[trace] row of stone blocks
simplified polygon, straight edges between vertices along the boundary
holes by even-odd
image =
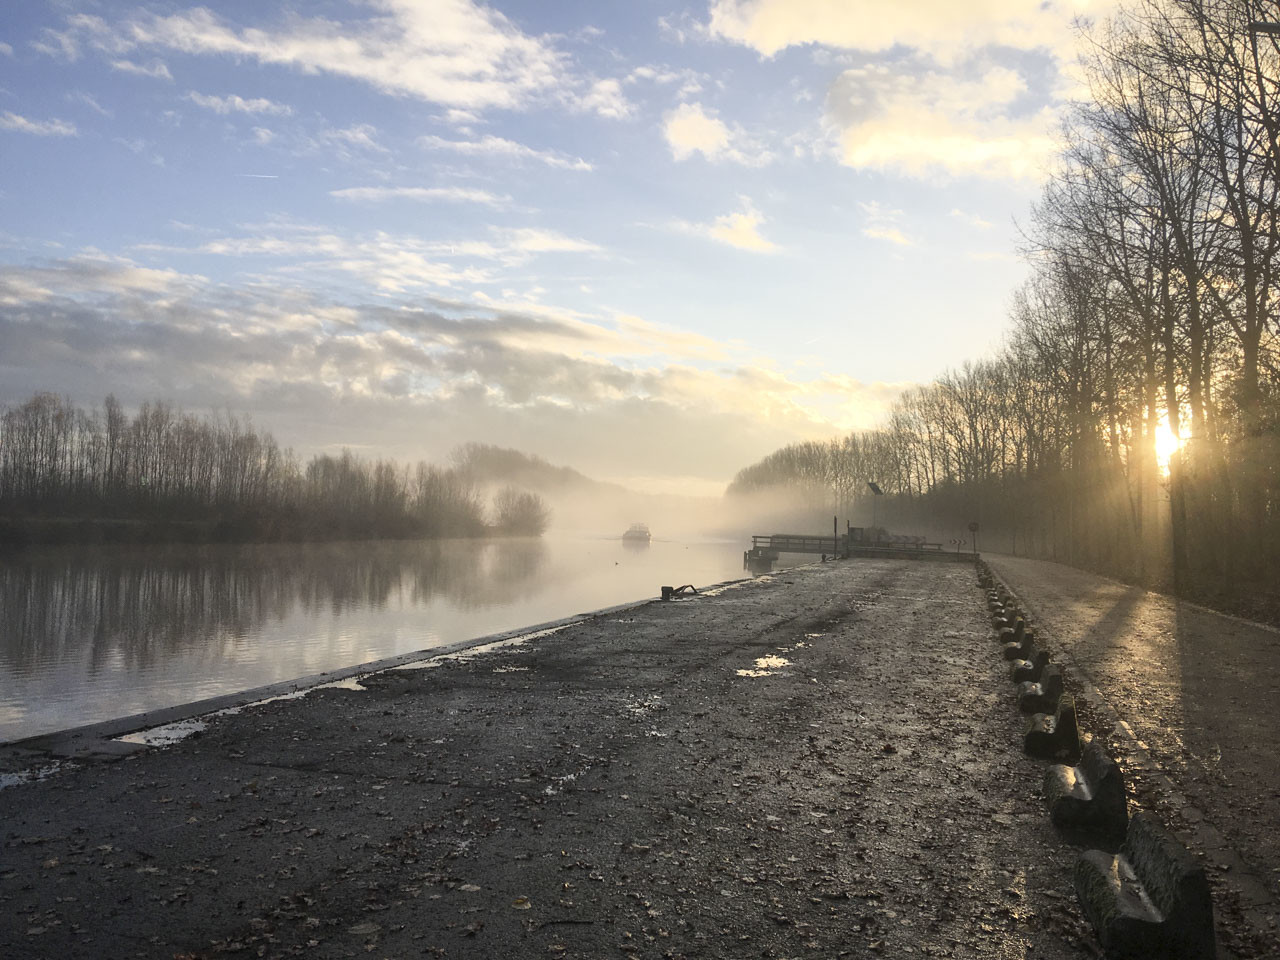
[[[1020,711],[1032,714],[1024,738],[1025,752],[1040,759],[1066,761],[1052,764],[1045,773],[1043,791],[1053,824],[1068,841],[1089,848],[1078,858],[1072,877],[1077,896],[1107,956],[1119,960],[1211,960],[1216,956],[1211,896],[1204,868],[1155,819],[1141,812],[1129,819],[1123,774],[1095,738],[1083,747],[1073,698],[1065,692],[1062,674],[1045,649],[1038,648],[1017,601],[982,564],[979,579],[987,592],[993,627],[1015,683]]]

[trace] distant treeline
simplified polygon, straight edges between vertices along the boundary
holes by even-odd
[[[1033,277],[1012,301],[1013,333],[1001,353],[902,396],[883,429],[827,444],[798,444],[742,471],[729,489],[738,492],[781,486],[825,494],[827,506],[866,496],[865,480],[876,480],[897,503],[904,521],[945,518],[953,530],[981,519],[988,547],[1058,559],[1211,599],[1216,594],[1277,593],[1272,583],[1280,554],[1280,364],[1277,350],[1280,272],[1280,37],[1250,32],[1250,21],[1275,19],[1244,0],[1136,0],[1083,37],[1082,73],[1090,95],[1071,109],[1060,157],[1026,232]]]
[[[227,414],[201,417],[176,410],[165,402],[148,402],[130,417],[114,397],[107,398],[102,409],[84,410],[51,393],[40,393],[0,414],[0,541],[161,540],[209,541],[461,537],[500,533],[537,536],[545,529],[549,514],[541,498],[510,486],[498,491],[488,512],[480,484],[462,467],[446,468],[424,463],[408,465],[389,460],[364,460],[349,453],[315,456],[305,463],[247,420]]]

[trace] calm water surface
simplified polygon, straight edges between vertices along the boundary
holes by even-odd
[[[656,595],[661,585],[708,584],[742,576],[742,544],[655,542],[648,548],[626,546],[614,538],[332,544],[36,550],[0,561],[0,742],[236,691],[541,622]]]

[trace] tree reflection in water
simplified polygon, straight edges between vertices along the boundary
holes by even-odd
[[[108,666],[134,673],[197,648],[242,643],[271,621],[283,621],[298,612],[335,617],[388,606],[424,606],[440,598],[465,611],[511,602],[545,589],[546,548],[539,539],[485,541],[387,541],[301,545],[269,545],[104,549],[63,548],[32,551],[0,563],[0,661],[20,676],[42,663],[85,659],[91,674]]]

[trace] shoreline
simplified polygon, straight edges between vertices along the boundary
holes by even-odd
[[[0,741],[0,774],[8,772],[15,754],[28,764],[32,755],[44,754],[50,759],[107,759],[136,751],[127,747],[107,746],[122,737],[149,729],[197,719],[227,710],[248,707],[266,700],[292,694],[304,693],[317,687],[491,645],[515,641],[528,636],[559,629],[606,615],[661,601],[656,595],[547,621],[381,658],[345,667],[237,691],[6,741]],[[722,581],[697,588],[699,594],[755,578],[745,577]]]

